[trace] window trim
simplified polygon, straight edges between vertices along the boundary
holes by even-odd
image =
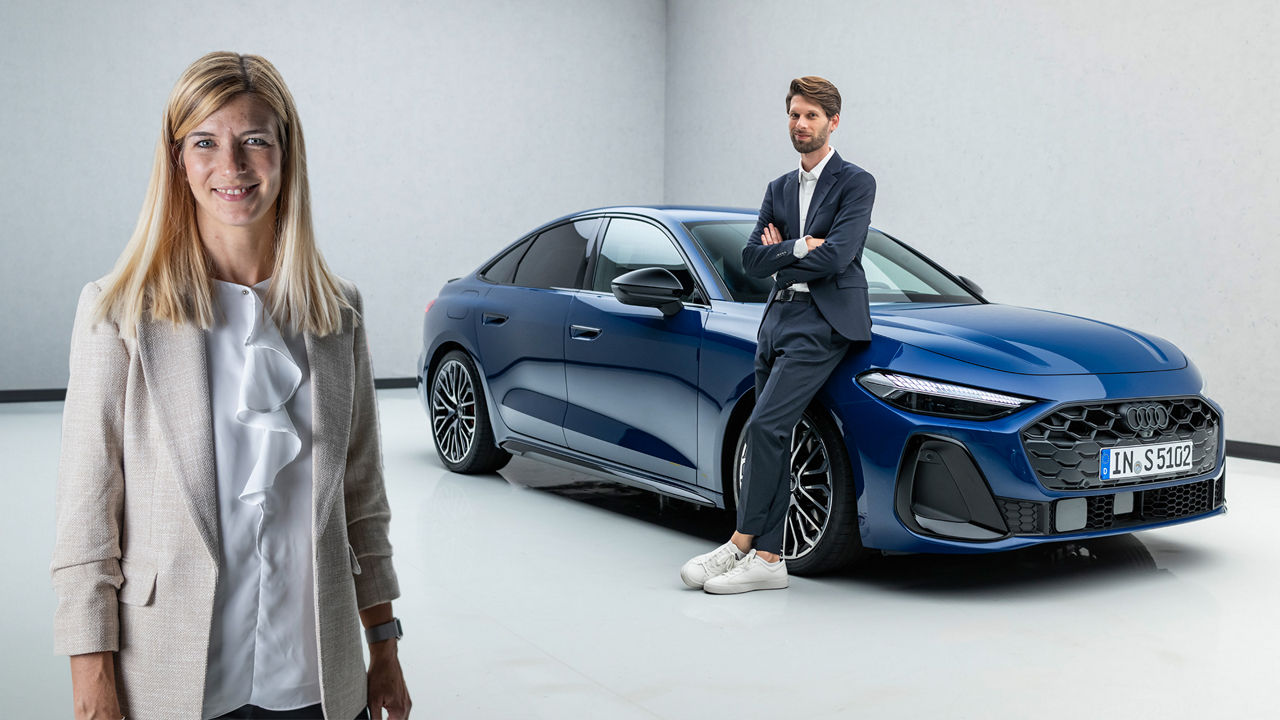
[[[701,295],[702,302],[681,301],[684,305],[709,308],[712,298],[708,292],[695,264],[691,261],[688,253],[665,224],[648,216],[626,213],[611,213],[600,216],[605,220],[598,231],[596,240],[590,248],[591,254],[580,287],[582,291],[613,296],[611,292],[598,291],[584,286],[588,277],[593,281],[600,250],[607,235],[608,228],[614,219],[637,220],[658,228],[677,251],[689,272],[694,284],[694,292]]]
[[[479,280],[495,286],[550,290],[569,290],[580,289],[586,278],[586,268],[590,265],[594,248],[600,237],[602,230],[607,224],[607,216],[594,214],[567,218],[562,221],[540,227],[526,234],[497,253],[483,265],[476,275]],[[579,276],[576,280],[577,288],[570,286],[566,287],[556,286],[545,288],[515,283],[514,278],[527,253],[541,235],[566,225],[589,220],[602,220],[591,237],[587,237],[584,250],[585,260],[579,267]],[[522,244],[527,244],[521,257],[516,264],[516,271],[512,277],[512,282],[503,283],[484,276],[487,272],[510,252]]]

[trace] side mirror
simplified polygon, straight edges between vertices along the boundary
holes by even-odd
[[[983,290],[976,282],[963,276],[957,276],[957,277],[963,286],[972,293],[980,298],[983,298]]]
[[[663,315],[669,317],[679,312],[684,307],[679,298],[684,291],[678,279],[668,270],[657,267],[649,267],[628,272],[615,278],[611,284],[613,295],[624,304],[659,308]]]

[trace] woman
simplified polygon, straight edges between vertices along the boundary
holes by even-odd
[[[65,410],[52,576],[57,596],[55,649],[70,656],[76,718],[148,719],[242,717],[351,718],[408,716],[410,703],[397,656],[399,629],[389,603],[400,594],[391,559],[373,380],[358,291],[331,273],[314,244],[303,137],[292,97],[275,67],[258,56],[211,52],[186,69],[169,97],[145,203],[133,237],[110,276],[85,286],[77,309]],[[365,673],[357,615],[365,627],[372,661]]]

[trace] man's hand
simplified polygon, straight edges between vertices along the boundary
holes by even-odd
[[[804,237],[808,250],[811,251],[822,245],[826,239],[822,238],[816,238],[809,236]]]
[[[773,245],[781,243],[783,239],[780,233],[772,224],[768,224],[763,230],[761,236],[761,241],[763,245]]]
[[[398,659],[396,638],[370,645],[370,664],[368,672],[368,697],[367,701],[373,720],[382,720],[383,716],[382,710],[386,709],[388,720],[408,720],[411,702]]]

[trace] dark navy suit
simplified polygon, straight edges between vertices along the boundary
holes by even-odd
[[[755,548],[781,554],[790,495],[789,461],[791,432],[807,405],[844,356],[851,342],[863,343],[871,339],[867,284],[861,261],[875,195],[875,180],[869,173],[835,154],[829,159],[815,186],[804,228],[806,235],[825,239],[823,244],[797,259],[794,253],[795,243],[800,242],[799,175],[795,169],[771,182],[766,190],[756,226],[743,250],[744,270],[753,277],[776,277],[761,324],[755,361],[756,404],[747,425],[747,454],[743,487],[738,504],[738,531],[755,536]],[[799,282],[807,283],[810,291],[787,301],[779,300],[779,291]],[[760,239],[766,225],[773,224],[787,241],[765,246]]]

